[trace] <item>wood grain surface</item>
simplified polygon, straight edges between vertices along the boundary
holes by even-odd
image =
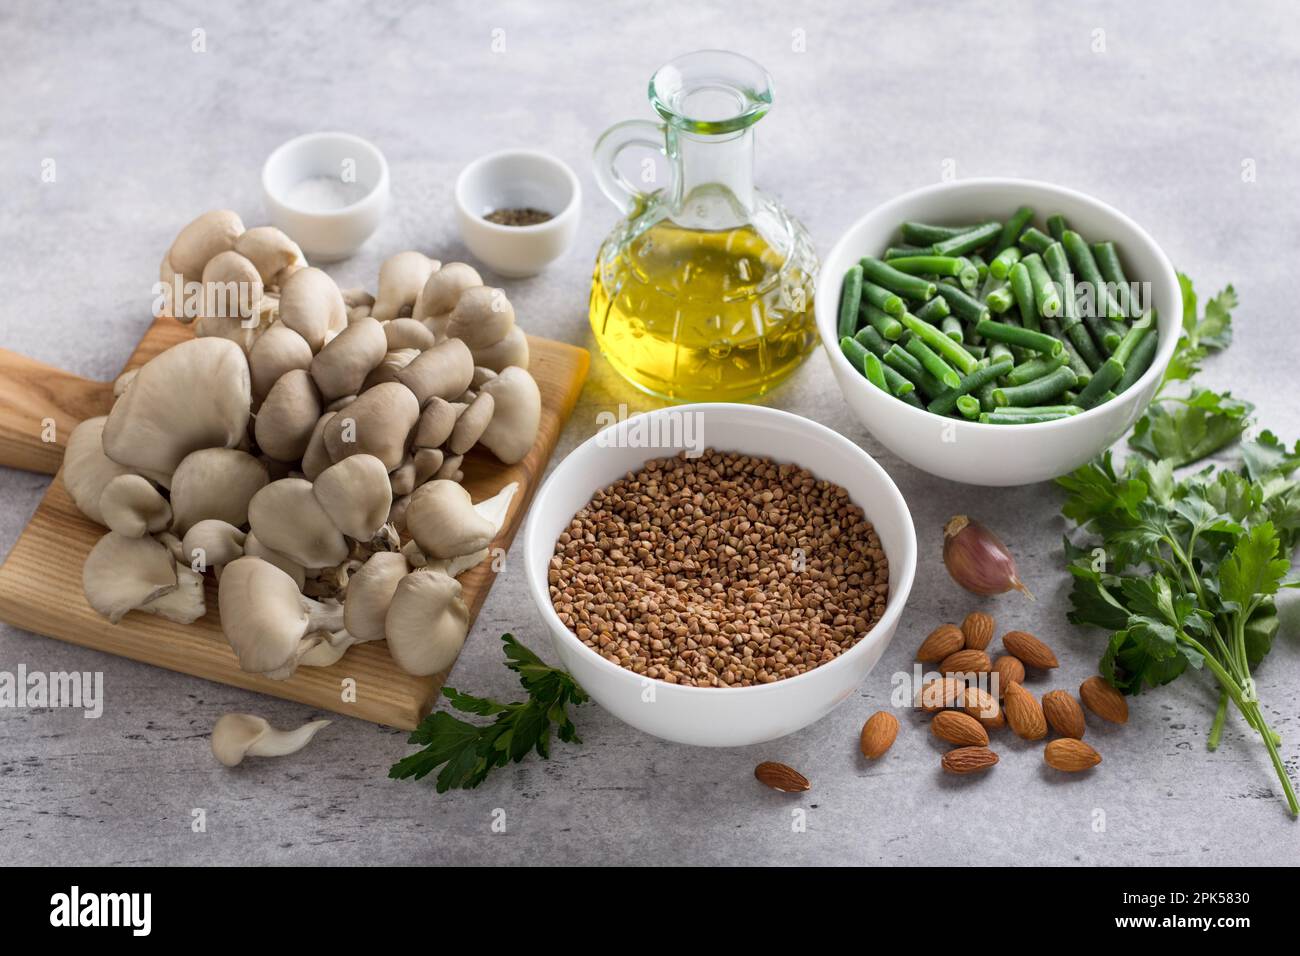
[[[215,581],[207,580],[207,615],[187,626],[135,611],[113,626],[87,606],[80,581],[85,557],[104,531],[78,511],[57,474],[33,517],[0,568],[0,619],[34,632],[170,669],[403,729],[412,729],[434,704],[446,673],[420,678],[403,673],[392,661],[383,642],[356,645],[336,664],[327,668],[300,668],[291,679],[278,681],[243,672],[222,633],[218,619]],[[92,382],[0,349],[0,465],[49,472],[56,471],[68,435],[80,419],[106,413],[112,402],[112,383]],[[590,356],[582,348],[529,336],[530,368],[541,390],[543,409],[537,442],[523,461],[508,467],[479,449],[465,458],[465,484],[475,501],[492,495],[514,480],[521,485],[493,548],[509,549],[585,380]],[[156,319],[125,367],[133,368],[192,335],[187,327],[167,317]],[[460,576],[472,624],[496,576],[487,561]],[[53,418],[55,442],[42,441],[43,424]],[[355,682],[355,701],[346,698],[350,679]]]

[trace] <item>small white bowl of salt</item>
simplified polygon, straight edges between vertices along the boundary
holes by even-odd
[[[389,204],[390,190],[388,165],[382,153],[371,143],[359,137],[338,131],[304,134],[281,145],[268,157],[262,171],[263,194],[270,220],[297,243],[311,262],[327,262],[348,258],[373,234]]]

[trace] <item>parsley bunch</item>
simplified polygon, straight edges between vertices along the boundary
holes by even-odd
[[[390,768],[389,777],[396,779],[420,779],[441,766],[435,786],[439,794],[453,788],[472,789],[482,783],[492,769],[522,760],[531,750],[548,759],[552,724],[560,740],[569,743],[581,743],[567,711],[568,704],[580,705],[589,699],[578,684],[564,671],[546,665],[510,633],[502,635],[507,667],[519,674],[521,684],[528,693],[528,700],[506,704],[461,693],[450,687],[442,688],[447,701],[459,711],[480,716],[495,716],[495,721],[487,725],[470,724],[444,711],[429,714],[407,740],[425,748],[400,760]]]
[[[1230,701],[1261,738],[1280,780],[1292,815],[1300,814],[1300,805],[1277,749],[1280,739],[1263,717],[1252,672],[1268,652],[1279,627],[1274,597],[1280,588],[1300,586],[1286,579],[1300,531],[1300,441],[1290,450],[1269,431],[1239,445],[1240,459],[1217,469],[1212,465],[1180,478],[1174,469],[1199,461],[1244,435],[1253,405],[1197,386],[1180,395],[1169,394],[1169,384],[1193,378],[1205,356],[1229,345],[1235,296],[1231,286],[1209,301],[1200,318],[1191,281],[1180,275],[1184,301],[1183,330],[1173,359],[1150,410],[1138,421],[1128,444],[1138,451],[1117,468],[1110,453],[1056,481],[1068,492],[1062,513],[1092,536],[1075,545],[1067,536],[1064,549],[1073,579],[1071,622],[1098,626],[1112,633],[1100,664],[1101,675],[1126,694],[1170,682],[1188,670],[1207,669],[1219,684],[1219,704],[1207,744],[1212,751],[1218,746]]]

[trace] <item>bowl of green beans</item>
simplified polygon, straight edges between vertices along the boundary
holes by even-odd
[[[1082,193],[1038,181],[977,178],[927,187],[889,201],[855,223],[825,258],[816,291],[817,324],[839,385],[850,408],[877,439],[909,463],[941,477],[978,485],[1010,486],[1050,479],[1078,467],[1123,435],[1149,403],[1174,351],[1181,317],[1181,293],[1172,264],[1145,229],[1114,208]]]

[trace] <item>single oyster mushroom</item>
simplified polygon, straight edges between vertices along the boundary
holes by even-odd
[[[320,350],[311,362],[310,373],[323,398],[327,401],[359,392],[369,373],[384,361],[388,348],[383,326],[373,318],[366,317],[355,320]]]
[[[492,419],[478,440],[505,464],[512,464],[524,459],[536,440],[540,424],[541,406],[540,393],[535,380],[524,368],[512,366],[505,369],[496,377],[483,384],[481,393],[491,395],[494,400],[494,411]]]
[[[424,324],[440,337],[444,337],[445,325],[461,296],[466,290],[483,285],[481,276],[473,267],[461,262],[451,262],[430,275],[417,301],[412,317]]]
[[[277,757],[295,753],[311,741],[317,732],[330,724],[330,720],[319,720],[305,724],[295,730],[283,731],[275,729],[263,718],[248,714],[233,713],[222,716],[213,728],[211,746],[213,754],[220,763],[228,767],[238,766],[246,756]]]
[[[445,330],[447,337],[463,340],[470,349],[484,349],[501,341],[515,324],[514,311],[503,290],[485,286],[480,286],[464,290],[448,318]]]
[[[337,461],[354,454],[371,454],[382,461],[386,470],[396,468],[404,458],[408,438],[419,417],[419,404],[414,394],[403,385],[395,382],[379,384],[361,394],[357,399],[333,417],[324,427],[324,442],[332,460]]]
[[[412,443],[414,448],[439,448],[450,438],[459,417],[467,408],[463,404],[450,402],[441,398],[433,397],[420,414]]]
[[[202,573],[210,568],[215,569],[221,568],[245,554],[246,532],[220,519],[205,519],[194,524],[186,533],[181,543],[182,560],[195,572]]]
[[[264,285],[271,286],[278,274],[296,263],[305,263],[305,258],[299,246],[283,232],[277,228],[269,226],[249,228],[236,239],[233,250],[253,263]]]
[[[273,385],[255,416],[254,435],[261,450],[271,458],[285,462],[298,462],[307,449],[314,428],[322,413],[321,400],[311,374],[304,369],[294,369],[287,372]]]
[[[392,503],[392,496],[387,473],[382,462],[372,455],[360,454],[345,458],[322,471],[312,483],[312,489],[317,501],[336,527],[346,535],[358,541],[369,541],[386,522]]]
[[[468,631],[469,618],[468,610],[462,600],[460,582],[439,571],[420,568],[406,575],[397,583],[385,620],[385,634],[390,654],[399,667],[411,674],[421,676],[435,674],[451,666],[464,642]]]
[[[369,557],[361,568],[349,578],[344,604],[344,627],[359,642],[379,640],[385,637],[385,620],[393,594],[399,581],[410,571],[402,552],[376,552]]]
[[[257,538],[251,531],[246,534],[244,544],[244,555],[252,557],[257,557],[275,566],[293,579],[297,588],[302,592],[306,581],[306,570],[304,566],[285,555],[266,547]]]
[[[321,415],[314,426],[301,460],[301,469],[306,479],[314,481],[332,462],[325,444],[324,435],[324,430],[328,422],[337,412],[327,411]]]
[[[110,459],[103,451],[102,436],[107,417],[102,415],[79,423],[69,436],[61,471],[61,479],[79,510],[98,525],[108,525],[99,507],[101,493],[114,478],[135,474],[130,469]]]
[[[437,397],[450,400],[462,394],[468,387],[474,373],[474,360],[468,346],[458,339],[448,339],[439,345],[424,351],[396,374],[397,381],[406,386],[416,397],[421,407],[432,398]]]
[[[468,554],[445,559],[430,561],[419,549],[413,538],[403,550],[412,565],[440,570],[453,578],[484,561],[489,556],[489,546]],[[512,482],[495,495],[474,504],[474,510],[493,527],[493,540],[504,525],[509,512],[509,508],[519,488],[518,482]],[[407,550],[412,545],[416,545],[414,550]]]
[[[169,548],[152,537],[131,538],[112,531],[100,538],[83,563],[83,591],[88,602],[94,610],[116,625],[129,610],[140,610],[182,623],[190,623],[202,615],[205,611],[201,581],[196,589],[187,568],[179,570]],[[189,575],[183,579],[177,573],[182,570]]]
[[[361,391],[365,391],[377,384],[397,381],[397,374],[421,354],[421,350],[414,348],[405,348],[387,352],[381,362],[368,373],[362,385]]]
[[[257,314],[264,292],[263,282],[255,265],[237,252],[232,250],[219,253],[205,265],[202,276],[203,288],[203,318],[237,319],[246,324]]]
[[[492,523],[475,511],[469,492],[458,483],[443,479],[435,479],[421,486],[412,493],[405,514],[406,527],[423,553],[435,558],[451,558],[476,552],[488,546],[495,534]]]
[[[437,270],[441,264],[417,251],[404,251],[391,256],[381,266],[379,272],[379,292],[371,310],[371,314],[376,320],[385,321],[397,318],[404,313],[409,314],[429,276]]]
[[[250,414],[251,393],[248,363],[240,347],[222,338],[202,338],[183,342],[159,354],[143,366],[128,390],[115,403],[103,428],[103,450],[109,458],[167,486],[180,461],[193,451],[204,448],[237,446],[244,438]]]
[[[198,521],[214,517],[240,527],[248,521],[248,505],[254,494],[270,481],[266,464],[244,451],[233,448],[209,448],[192,452],[181,461],[172,476],[170,496],[173,515],[172,530],[182,536]]]
[[[236,213],[230,210],[213,210],[202,214],[183,227],[174,240],[165,258],[164,262],[187,283],[201,281],[204,268],[211,259],[223,252],[233,249],[237,240],[245,231],[242,221]],[[183,316],[177,316],[181,321],[187,321]]]
[[[412,318],[397,318],[382,324],[386,339],[388,352],[406,349],[413,349],[420,351],[433,347],[436,343],[435,336],[427,327]]]
[[[473,358],[476,365],[488,368],[498,373],[510,366],[518,366],[526,369],[529,365],[530,357],[527,337],[522,328],[515,324],[500,341],[485,348],[472,349]]]
[[[293,273],[284,283],[281,290],[279,306],[280,321],[303,337],[314,353],[318,352],[329,338],[343,330],[347,326],[346,307],[339,289],[329,275],[319,269],[308,267]]]
[[[342,533],[319,503],[313,492],[313,483],[304,479],[290,477],[271,482],[255,494],[248,505],[250,529],[263,545],[281,553],[306,568],[319,568],[337,565],[347,558],[349,547]]]
[[[172,511],[168,502],[147,479],[137,475],[125,474],[115,478],[106,485],[100,497],[99,506],[108,527],[113,531],[129,537],[140,538],[147,534],[165,531],[172,521]]]
[[[484,391],[480,393],[458,419],[447,444],[448,449],[454,454],[463,455],[476,445],[491,422],[494,414],[494,398],[489,392]]]
[[[252,391],[254,398],[262,401],[281,376],[294,369],[310,369],[313,357],[311,348],[303,337],[283,323],[277,322],[258,337],[248,354]]]
[[[245,555],[226,565],[220,578],[218,597],[222,630],[235,652],[243,670],[279,679],[292,675],[302,656],[322,641],[317,633],[343,630],[342,605],[320,603],[304,596],[288,574],[262,559]]]

